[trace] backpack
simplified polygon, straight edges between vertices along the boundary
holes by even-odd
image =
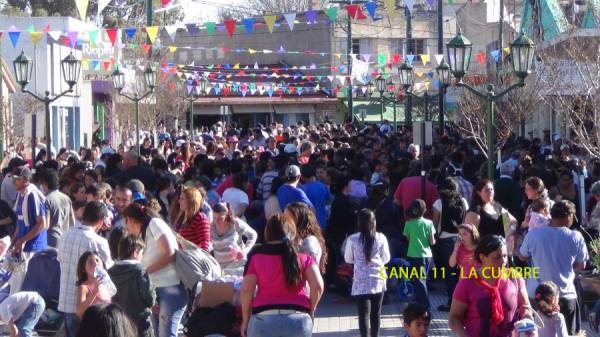
[[[204,337],[213,334],[218,334],[228,336],[234,336],[238,335],[234,331],[234,324],[236,320],[234,307],[229,303],[222,303],[213,308],[207,307],[196,309],[192,314],[185,327],[184,332],[187,337]]]
[[[221,270],[220,266],[213,256],[206,251],[198,247],[193,243],[177,235],[177,240],[179,244],[179,248],[175,254],[175,267],[178,278],[188,290],[193,290],[197,283],[201,281],[217,279],[221,274]]]

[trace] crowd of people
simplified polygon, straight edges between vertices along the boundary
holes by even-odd
[[[140,148],[113,147],[106,141],[78,152],[62,149],[52,159],[44,159],[45,151],[30,163],[19,152],[4,161],[0,191],[0,236],[7,237],[2,254],[9,273],[7,297],[0,304],[0,319],[8,325],[11,335],[29,337],[49,301],[23,285],[36,255],[54,249],[61,272],[57,310],[63,314],[66,336],[138,336],[175,337],[196,308],[195,301],[202,287],[186,288],[178,274],[175,261],[183,239],[212,255],[223,276],[239,280],[240,336],[311,336],[319,301],[326,290],[356,300],[360,336],[379,336],[382,304],[392,298],[394,284],[383,270],[401,260],[420,273],[408,280],[413,286],[413,300],[402,313],[407,336],[427,336],[432,310],[449,312],[449,328],[458,336],[510,337],[525,319],[544,320],[538,336],[573,336],[581,333],[582,309],[575,288],[575,275],[589,261],[588,245],[600,226],[600,162],[592,159],[574,141],[568,142],[557,135],[544,140],[510,137],[502,151],[507,154],[496,166],[496,177],[485,178],[485,157],[476,143],[449,129],[425,150],[413,142],[410,130],[381,125],[337,125],[329,122],[317,125],[270,125],[247,129],[221,123],[198,131],[193,139],[184,132],[163,130],[153,138],[145,138]],[[443,269],[447,303],[432,309],[428,291],[432,268]],[[539,269],[539,278],[504,277],[496,272],[486,277],[485,270],[498,270],[511,266],[530,267]],[[579,190],[584,189],[587,197],[580,198]],[[581,213],[583,202],[590,212]]]

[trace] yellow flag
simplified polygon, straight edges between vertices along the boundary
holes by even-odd
[[[418,77],[422,77],[424,73],[422,72],[415,72],[416,76]]]
[[[429,89],[430,82],[424,82],[424,83],[426,90],[430,90]]]
[[[30,32],[31,39],[34,45],[35,45],[40,41],[43,34],[43,32]]]
[[[85,21],[85,19],[87,15],[87,11],[89,0],[75,0],[75,3],[79,13],[82,21]]]
[[[169,52],[174,53],[177,49],[177,47],[175,46],[169,46]]]
[[[422,54],[421,56],[420,54],[421,62],[422,60],[424,67],[430,60],[430,56],[427,54]]]
[[[510,54],[510,48],[508,47],[504,48],[503,50],[506,54]]]
[[[264,20],[267,26],[270,33],[272,33],[274,28],[275,20],[276,22],[277,16],[275,15],[267,15],[269,16],[264,16]]]
[[[150,26],[145,28],[150,41],[153,45],[157,34],[159,26]]]
[[[339,59],[341,59],[342,54],[340,53],[336,53],[335,56]]]
[[[385,0],[384,3],[389,17],[394,17],[396,14],[396,8],[395,10],[396,4],[396,0]]]
[[[240,68],[240,64],[238,63],[234,65],[233,68],[234,69],[239,69]]]
[[[82,69],[85,70],[89,70],[89,61],[86,59],[82,59],[81,61]]]
[[[255,54],[257,51],[251,48],[248,48],[248,53],[251,54]]]

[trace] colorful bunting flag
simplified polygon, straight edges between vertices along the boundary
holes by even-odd
[[[440,65],[444,58],[444,55],[442,54],[437,54],[434,56],[436,61],[437,65]]]
[[[378,57],[378,61],[379,65],[385,65],[387,62],[387,55],[385,54],[379,54]]]
[[[307,21],[307,24],[316,24],[317,22],[317,15],[316,11],[312,10],[310,10],[305,13],[305,17]]]
[[[393,54],[392,56],[393,64],[397,64],[396,65],[400,63],[401,58],[401,54]]]
[[[14,49],[16,46],[18,42],[21,32],[17,31],[9,31],[8,33],[12,44]]]
[[[49,31],[48,34],[54,41],[58,41],[60,38],[62,34],[62,32],[60,31]]]
[[[151,43],[154,44],[155,39],[158,32],[158,26],[149,26],[145,28],[146,30],[146,32]]]
[[[106,34],[107,34],[112,45],[114,48],[117,38],[118,28],[107,28],[106,30],[105,28]]]
[[[506,47],[503,49],[504,53],[509,54],[510,54],[510,47]]]
[[[216,26],[216,23],[214,22],[206,22],[205,21],[204,26],[206,30],[208,35],[210,36],[214,35]]]
[[[285,13],[287,14],[283,14],[284,18],[286,21],[291,32],[292,31],[293,31],[294,26],[296,17],[296,13]]]
[[[432,8],[433,10],[434,6],[433,0],[427,0],[428,3],[431,9]]]
[[[420,58],[424,66],[428,64],[430,60],[430,56],[427,54],[424,54],[420,55]]]
[[[97,14],[100,18],[100,15],[104,8],[109,4],[111,0],[98,0]]]
[[[103,66],[105,71],[108,71],[110,67],[111,63],[108,61],[103,61]]]
[[[267,26],[270,33],[272,33],[274,28],[275,22],[277,18],[277,16],[275,15],[266,15],[268,16],[264,16],[264,20]]]
[[[405,0],[405,3],[406,7],[409,11],[411,13],[413,12],[414,0]]]
[[[347,6],[346,9],[350,17],[356,20],[362,20],[366,19],[366,17],[362,11],[360,6],[356,4],[352,4],[352,5]]]
[[[189,24],[185,24],[186,28],[188,32],[188,35],[192,36],[196,34],[199,30],[196,24],[194,23],[187,23]]]
[[[78,11],[80,15],[81,20],[84,21],[85,21],[87,15],[87,11],[89,0],[75,0],[75,3]]]
[[[150,44],[143,44],[142,46],[144,53],[144,54],[148,54],[149,50],[150,52],[151,46]]]
[[[30,33],[31,40],[34,45],[35,45],[40,41],[43,34],[42,32],[30,32],[29,35]]]
[[[499,60],[499,56],[500,52],[499,50],[494,50],[490,52],[490,54],[495,61],[496,62],[500,61]]]
[[[373,20],[375,19],[376,12],[377,6],[377,2],[375,1],[371,1],[364,4],[365,8],[366,9]]]
[[[330,7],[326,10],[327,14],[327,15],[330,21],[335,22],[337,17],[337,14],[339,10],[339,7]]]
[[[71,47],[71,48],[75,48],[77,43],[77,39],[78,33],[77,31],[69,31],[67,34],[67,36],[69,40]]]
[[[167,33],[169,36],[172,42],[175,42],[176,35],[178,27],[176,26],[171,25],[169,26],[165,26],[164,28]]]
[[[249,35],[253,32],[253,28],[255,23],[255,19],[253,18],[246,18],[244,19],[243,20],[243,24],[245,28],[247,34]]]
[[[384,0],[385,6],[389,17],[394,17],[396,14],[396,0]]]
[[[175,46],[170,46],[168,47],[169,51],[169,52],[174,53],[177,49],[177,47]]]
[[[51,31],[50,25],[48,24],[43,30],[43,32],[47,33]]]
[[[225,20],[223,22],[226,28],[229,38],[232,38],[233,34],[235,30],[236,22],[237,24],[236,20]]]
[[[480,52],[476,54],[476,59],[479,64],[482,65],[485,63],[485,53],[481,52]]]
[[[411,64],[412,64],[413,60],[414,62],[415,56],[416,55],[410,54],[405,56],[407,57],[407,62]]]
[[[98,30],[87,31],[89,43],[91,47],[95,47],[97,43],[97,38]]]

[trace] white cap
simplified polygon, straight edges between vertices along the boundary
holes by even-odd
[[[176,147],[181,147],[186,141],[182,139],[180,139],[176,141]]]

